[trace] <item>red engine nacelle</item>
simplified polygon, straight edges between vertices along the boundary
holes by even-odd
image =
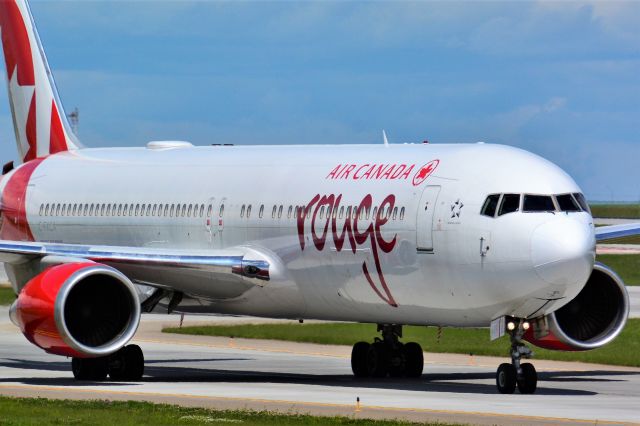
[[[10,316],[12,320],[22,331],[29,341],[48,352],[59,355],[86,358],[108,355],[115,352],[125,345],[135,335],[140,319],[140,303],[134,286],[128,278],[113,268],[98,263],[82,262],[63,264],[50,267],[29,281],[21,291],[17,299],[11,307]]]
[[[594,349],[602,346],[612,341],[623,329],[629,313],[629,298],[623,281],[616,273],[604,264],[596,262],[592,274],[582,290],[573,300],[555,312],[531,321],[532,326],[523,337],[528,341],[537,346],[548,349],[570,351],[578,351]]]

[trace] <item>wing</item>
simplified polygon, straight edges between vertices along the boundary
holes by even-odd
[[[629,224],[615,225],[599,227],[595,229],[596,241],[598,242],[627,237],[636,236],[640,235],[640,223],[631,223]]]
[[[242,246],[221,250],[205,250],[191,251],[150,248],[140,248],[109,246],[99,246],[28,242],[0,241],[0,262],[5,262],[8,271],[19,288],[48,265],[90,260],[111,266],[121,271],[134,283],[181,292],[191,295],[214,299],[225,299],[237,297],[256,286],[264,286],[270,279],[270,270],[275,260],[273,255],[256,248]]]

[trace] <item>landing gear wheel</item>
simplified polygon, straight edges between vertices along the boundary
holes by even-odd
[[[389,367],[389,361],[388,350],[384,342],[378,341],[371,345],[370,346],[367,353],[367,364],[368,376],[381,378],[387,375]]]
[[[135,381],[141,379],[144,371],[144,356],[140,347],[136,345],[129,345],[122,348],[122,349],[112,356],[109,371],[109,376],[114,380],[126,380]]]
[[[366,342],[357,342],[353,347],[351,355],[351,365],[354,376],[359,378],[368,377],[368,373],[367,362],[368,352],[371,345]]]
[[[107,360],[104,356],[99,358],[72,358],[72,370],[75,380],[85,380],[102,381],[106,379],[108,371],[108,365]]]
[[[399,342],[394,348],[390,348],[387,344],[388,364],[388,372],[390,377],[398,378],[404,376],[406,367],[406,361],[404,353],[404,344]]]
[[[409,378],[416,378],[421,377],[423,371],[424,363],[423,352],[421,347],[418,343],[410,342],[405,344],[403,348],[405,363],[405,376]]]
[[[517,379],[517,386],[521,394],[530,394],[534,393],[537,387],[537,373],[534,366],[529,363],[524,363],[520,366],[522,370],[522,376]]]
[[[499,392],[503,394],[510,394],[514,393],[516,386],[516,377],[517,375],[515,367],[512,364],[504,363],[499,366],[496,376],[496,381],[497,387]]]

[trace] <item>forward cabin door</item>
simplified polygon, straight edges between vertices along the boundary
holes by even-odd
[[[437,199],[441,188],[440,186],[426,186],[422,194],[417,213],[417,250],[421,252],[433,252],[433,222]]]

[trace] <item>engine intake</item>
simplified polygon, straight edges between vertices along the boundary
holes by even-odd
[[[533,327],[525,334],[524,338],[537,346],[550,349],[573,351],[588,350],[598,348],[612,341],[622,330],[626,323],[629,312],[629,298],[623,281],[614,271],[602,263],[596,262],[591,275],[581,292],[566,305],[555,312],[532,321]]]
[[[10,315],[13,322],[20,327],[24,335],[32,342],[46,351],[54,354],[77,357],[95,357],[108,355],[115,352],[125,345],[135,335],[140,319],[140,305],[135,287],[128,278],[118,271],[105,265],[87,262],[63,264],[49,268],[28,282],[11,308]]]

